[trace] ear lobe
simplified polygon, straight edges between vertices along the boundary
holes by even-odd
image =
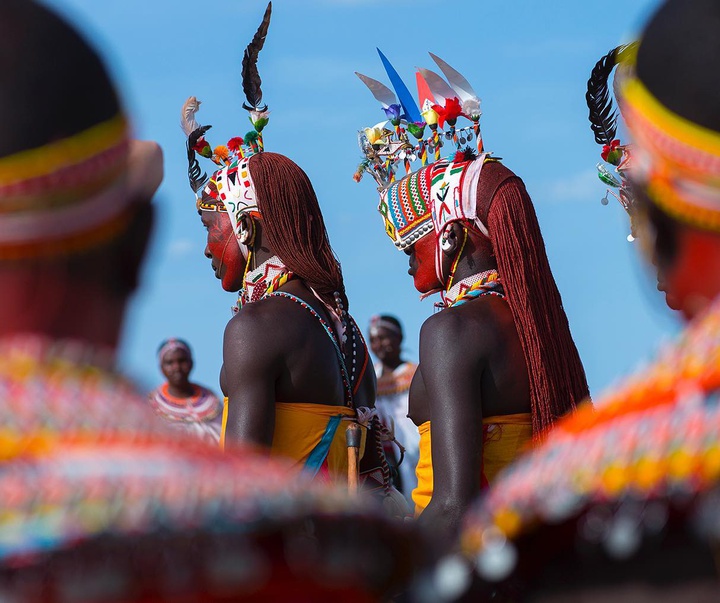
[[[253,218],[248,215],[243,215],[240,217],[238,238],[239,242],[247,246],[251,246],[253,244],[255,237],[255,223]]]
[[[459,244],[461,228],[458,223],[453,223],[446,226],[440,240],[440,249],[447,255],[453,255],[457,250]]]

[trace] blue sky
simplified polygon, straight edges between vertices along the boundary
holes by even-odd
[[[486,146],[523,178],[535,203],[551,263],[594,395],[634,367],[677,329],[677,322],[654,289],[653,277],[627,239],[628,221],[618,204],[600,205],[605,189],[594,173],[599,154],[589,129],[583,92],[594,63],[613,46],[630,40],[658,0],[634,0],[615,7],[595,2],[516,0],[460,0],[442,5],[428,0],[274,0],[273,22],[259,61],[265,99],[273,113],[265,134],[266,149],[288,155],[304,168],[314,183],[335,249],[343,265],[352,313],[363,327],[372,314],[396,313],[405,323],[407,357],[417,358],[419,325],[433,312],[433,299],[420,302],[407,274],[407,256],[395,250],[383,231],[375,189],[369,178],[357,185],[351,177],[360,158],[355,132],[383,119],[378,105],[354,74],[355,70],[387,82],[374,47],[380,47],[407,82],[412,83],[415,66],[434,67],[427,50],[440,56],[464,74],[483,98],[482,130]],[[141,290],[132,303],[120,357],[123,367],[147,389],[161,382],[154,353],[160,341],[169,336],[186,337],[196,352],[195,380],[217,389],[222,337],[236,295],[223,292],[203,254],[204,234],[187,181],[184,139],[177,121],[185,98],[194,94],[203,101],[199,122],[213,125],[211,141],[218,145],[249,130],[240,83],[240,59],[261,18],[265,0],[102,0],[45,0],[75,22],[106,58],[119,84],[139,137],[157,140],[165,150],[165,181],[156,199],[159,219]]]

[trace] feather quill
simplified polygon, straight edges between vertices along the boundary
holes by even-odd
[[[201,137],[212,127],[210,126],[203,126],[196,129],[188,135],[187,146],[188,168],[188,176],[191,188],[196,193],[205,186],[208,180],[208,174],[202,171],[196,153],[193,148]]]
[[[199,123],[195,120],[195,115],[199,110],[201,103],[195,96],[190,96],[185,102],[181,111],[181,126],[186,136],[189,137],[196,130],[200,127]]]
[[[479,97],[465,77],[444,61],[432,53],[428,53],[438,66],[452,88],[461,101],[475,100],[479,100]]]
[[[612,50],[598,61],[594,67],[587,84],[586,100],[589,111],[589,118],[596,143],[603,145],[609,145],[615,139],[617,131],[617,111],[614,107],[608,84],[609,77],[617,64],[617,57],[624,47],[620,46]]]
[[[395,94],[386,86],[377,80],[364,75],[356,71],[355,73],[371,92],[375,98],[377,100],[382,104],[384,108],[388,108],[391,105],[397,103]]]
[[[258,71],[257,64],[258,56],[264,45],[269,26],[272,9],[272,2],[269,2],[262,21],[253,38],[246,48],[244,54],[242,61],[242,72],[241,70],[243,90],[246,98],[246,103],[243,103],[243,108],[250,111],[254,110],[263,111],[267,110],[267,105],[260,106],[262,102],[261,79]]]

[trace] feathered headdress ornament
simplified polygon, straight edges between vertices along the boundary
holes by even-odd
[[[633,211],[633,199],[629,190],[626,176],[630,158],[630,149],[617,138],[618,114],[609,89],[609,79],[616,67],[626,62],[628,58],[636,49],[637,43],[616,47],[598,61],[594,67],[587,84],[586,100],[589,111],[589,119],[596,143],[602,145],[601,157],[604,163],[597,163],[598,175],[601,181],[610,187],[601,201],[604,206],[609,202],[608,195],[615,197],[631,217],[631,230],[635,230],[632,223]],[[627,239],[633,241],[633,233]]]
[[[418,104],[386,57],[378,50],[395,93],[379,81],[357,73],[379,102],[393,129],[389,129],[385,121],[359,132],[359,145],[365,157],[353,177],[358,182],[366,171],[376,180],[380,194],[379,210],[384,220],[385,231],[399,249],[405,249],[434,230],[438,237],[448,224],[456,220],[477,221],[474,192],[483,163],[489,154],[484,151],[479,122],[481,114],[479,97],[465,78],[438,56],[430,55],[446,79],[431,70],[418,68],[416,76]],[[455,155],[441,160],[441,148],[451,144]],[[407,175],[396,183],[396,173],[402,163]],[[458,127],[458,118],[469,119],[470,125]],[[460,149],[475,138],[477,153],[470,147]],[[412,163],[418,160],[422,164],[412,173]],[[481,231],[486,231],[484,225],[478,225]],[[436,257],[436,270],[440,266]]]
[[[374,126],[365,128],[358,133],[358,141],[365,158],[358,167],[353,178],[358,182],[365,172],[371,174],[381,189],[395,181],[398,166],[403,164],[406,174],[411,173],[413,162],[419,159],[423,167],[441,158],[442,147],[450,140],[457,151],[475,138],[478,152],[483,153],[483,145],[479,123],[481,114],[479,97],[469,83],[460,73],[434,54],[429,53],[447,80],[431,70],[419,68],[416,73],[418,103],[384,54],[378,48],[378,53],[395,92],[379,81],[355,72],[381,104],[386,119]],[[457,128],[457,119],[463,117],[472,124]],[[392,129],[386,127],[389,120]]]
[[[246,100],[241,106],[248,111],[253,128],[242,137],[237,136],[229,139],[226,145],[211,147],[205,136],[211,125],[201,126],[195,118],[202,102],[192,95],[187,99],[182,108],[181,115],[181,126],[187,138],[188,175],[191,188],[196,195],[198,209],[205,210],[225,211],[226,193],[219,189],[218,182],[213,183],[206,173],[200,166],[198,155],[211,160],[221,168],[230,167],[236,177],[230,178],[231,184],[241,179],[236,176],[238,164],[255,154],[264,150],[263,131],[269,120],[269,113],[267,105],[263,103],[261,86],[262,82],[257,67],[258,56],[264,45],[271,17],[272,3],[269,2],[262,21],[253,38],[246,48],[242,61],[242,85]],[[252,183],[245,177],[244,182]],[[214,184],[207,190],[209,183]]]

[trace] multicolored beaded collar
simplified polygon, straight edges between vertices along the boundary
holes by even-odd
[[[211,391],[197,384],[191,384],[193,389],[193,395],[186,398],[179,398],[172,395],[169,390],[168,384],[164,383],[150,394],[149,399],[151,407],[161,416],[170,421],[183,422],[204,422],[214,420],[222,412],[222,403]]]
[[[436,304],[437,307],[444,308],[457,307],[464,304],[468,301],[484,295],[494,295],[499,296],[504,299],[505,297],[497,270],[489,270],[484,272],[469,276],[452,285],[443,295],[443,301]]]
[[[258,301],[278,290],[282,286],[290,280],[294,278],[294,274],[287,268],[278,256],[274,256],[261,264],[253,270],[248,270],[252,260],[252,251],[249,251],[245,274],[243,279],[244,285],[239,294],[235,312],[239,311],[244,305]]]

